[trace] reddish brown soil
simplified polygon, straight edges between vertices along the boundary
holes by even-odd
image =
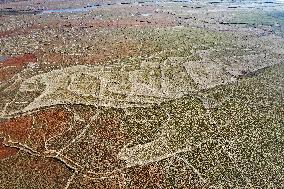
[[[100,156],[98,164],[102,164],[99,166],[105,167],[105,170],[109,169],[109,167],[113,167],[120,166],[120,162],[121,163],[119,159],[117,159],[117,155],[122,147],[125,141],[125,135],[120,126],[120,121],[116,119],[104,117],[102,116],[92,125],[94,130],[94,134],[95,139],[94,143],[94,147],[100,155],[98,156]],[[113,168],[110,168],[110,172],[111,170]],[[104,164],[108,164],[107,166]]]
[[[141,189],[145,188],[150,189],[164,188],[163,183],[164,182],[161,168],[157,165],[157,164],[153,163],[148,165],[133,167],[128,169],[125,173],[126,178],[121,174],[107,178],[95,179],[91,179],[87,177],[79,176],[75,178],[71,185],[72,187],[77,188],[83,187],[85,189],[101,188],[104,189],[127,189],[125,188],[134,189]]]
[[[31,26],[5,31],[0,32],[0,38],[16,36],[21,35],[27,35],[31,33],[35,30],[41,30],[45,28],[50,29],[75,28],[87,28],[100,29],[109,28],[107,29],[116,28],[128,28],[133,27],[137,28],[154,27],[154,28],[159,27],[165,27],[172,26],[176,25],[175,20],[171,17],[159,14],[155,14],[151,17],[129,17],[123,18],[116,20],[109,19],[103,20],[99,19],[87,20],[88,19],[77,21],[79,20],[72,20],[68,21],[59,19],[57,20],[53,20],[47,21],[43,24],[37,23],[33,23]]]
[[[44,145],[47,140],[53,137],[65,132],[69,129],[71,122],[72,115],[68,112],[65,110],[58,108],[51,108],[49,109],[43,110],[34,114],[34,120],[35,118],[34,124],[35,128],[32,132],[30,136],[30,141],[32,145],[32,147],[36,149],[37,151],[42,152],[46,150]]]
[[[0,138],[0,160],[3,159],[16,155],[19,150],[19,149],[11,147],[5,146],[3,142],[4,142],[4,139],[2,138]]]
[[[25,66],[30,62],[35,62],[37,60],[35,56],[36,55],[30,54],[26,54],[22,55],[9,58],[5,60],[1,63],[0,64],[0,69],[8,66],[21,67]]]
[[[19,117],[6,120],[0,122],[0,133],[6,138],[10,139],[11,141],[24,143],[26,141],[30,134],[32,126],[32,117],[28,115],[24,115]]]
[[[10,119],[6,120],[0,122],[0,132],[5,138],[10,140],[15,143],[28,144],[35,150],[41,152],[45,150],[44,147],[45,141],[68,130],[69,129],[72,116],[71,114],[64,110],[59,108],[51,108],[34,113],[31,115],[25,115]]]
[[[0,38],[2,38],[10,35],[15,32],[13,31],[15,30],[7,30],[9,31],[4,31],[0,32]]]
[[[62,154],[67,157],[73,161],[78,163],[83,167],[85,167],[85,172],[90,171],[93,173],[90,173],[92,177],[98,177],[98,175],[103,175],[107,174],[124,166],[124,162],[117,158],[117,155],[125,143],[126,137],[124,132],[121,127],[121,123],[120,119],[109,115],[99,115],[97,119],[92,122],[89,129],[86,133],[82,138],[74,143],[67,149]]]
[[[33,156],[23,151],[19,151],[17,155],[11,157],[6,159],[3,159],[0,164],[1,179],[0,186],[1,189],[18,188],[23,188],[52,189],[56,188],[59,189],[65,187],[68,179],[72,174],[72,170],[68,169],[68,167],[59,161],[51,158],[46,158],[38,156]],[[3,179],[3,175],[5,176]]]
[[[8,68],[4,69],[1,69],[0,72],[0,82],[2,82],[10,79],[15,75],[23,70],[24,69],[16,68]]]
[[[36,62],[37,60],[36,56],[32,54],[23,54],[25,55],[21,55],[12,57],[6,59],[2,62],[0,62],[0,82],[3,81],[5,81],[13,77],[13,76],[21,71],[26,68],[27,64],[31,62]]]
[[[46,140],[65,131],[69,128],[68,124],[71,122],[72,114],[62,109],[52,108],[41,112],[39,112],[35,115],[36,125],[41,128],[45,133]]]

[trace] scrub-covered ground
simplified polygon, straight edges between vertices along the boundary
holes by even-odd
[[[284,100],[284,5],[283,1],[118,1],[41,0],[13,1],[5,0],[0,5],[0,188],[9,189],[51,188],[56,189],[91,189],[110,188],[139,189],[248,188],[284,188]]]

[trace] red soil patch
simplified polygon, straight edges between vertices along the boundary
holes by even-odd
[[[41,111],[34,114],[35,121],[35,128],[31,134],[30,138],[32,145],[32,147],[36,149],[37,151],[41,152],[45,150],[45,141],[68,130],[70,126],[71,120],[72,115],[68,112],[62,109],[54,108],[53,108]]]
[[[25,66],[30,62],[36,62],[37,59],[36,59],[35,55],[31,54],[26,54],[22,55],[9,58],[5,60],[1,63],[0,64],[0,69],[8,66],[21,67]]]
[[[64,109],[51,108],[51,109],[39,112],[35,115],[36,124],[41,128],[42,128],[45,134],[46,139],[48,139],[65,131],[69,128],[68,124],[71,122],[72,114],[67,111],[63,110]]]
[[[2,62],[0,62],[0,82],[3,81],[5,81],[11,78],[16,74],[23,70],[27,65],[28,63],[37,61],[37,58],[32,54],[23,54],[25,55],[14,56],[16,57],[11,57],[6,59]]]
[[[14,30],[8,30],[10,31],[6,31],[0,32],[0,38],[2,38],[10,35],[14,33],[16,31]]]
[[[17,143],[17,142],[30,145],[31,147],[40,152],[45,150],[44,147],[45,141],[68,130],[70,126],[71,118],[72,115],[68,112],[62,109],[54,108],[49,109],[37,112],[31,115],[26,115],[11,119],[0,122],[0,132],[5,138],[9,139],[13,142]]]
[[[0,72],[0,83],[3,81],[5,81],[12,78],[12,77],[23,70],[24,69],[14,68],[8,68],[6,69],[1,69]]]
[[[16,155],[19,150],[19,149],[11,147],[6,146],[3,144],[4,140],[5,139],[0,138],[0,160],[3,159]]]
[[[175,20],[171,17],[164,14],[154,14],[154,16],[148,17],[128,17],[117,20],[111,20],[113,19],[105,20],[98,19],[90,20],[79,20],[69,21],[57,19],[57,20],[48,21],[44,24],[35,23],[28,27],[23,28],[19,28],[11,30],[5,31],[0,32],[0,38],[16,36],[21,35],[27,35],[31,33],[35,30],[41,30],[45,28],[50,29],[54,29],[71,28],[69,27],[78,28],[92,28],[96,29],[103,28],[116,28],[143,27],[141,28],[148,27],[162,27],[175,26],[176,24]]]
[[[30,134],[32,126],[32,117],[28,115],[19,117],[6,120],[0,122],[0,132],[5,138],[9,138],[11,141],[16,142],[24,143],[28,138]]]
[[[117,155],[124,144],[125,140],[125,134],[122,130],[120,126],[121,125],[121,121],[115,118],[101,115],[98,119],[93,122],[91,126],[92,134],[89,139],[93,146],[93,151],[96,155],[95,159],[97,159],[97,163],[92,166],[98,167],[96,171],[101,172],[113,171],[114,169],[122,166],[124,164],[117,157]],[[90,148],[84,153],[90,153]]]
[[[65,187],[68,179],[71,175],[72,171],[62,163],[52,158],[47,158],[39,156],[31,156],[30,154],[20,151],[17,155],[10,158],[4,160],[0,160],[1,179],[0,186],[1,189],[16,188],[35,188],[40,189],[44,188],[49,189],[53,188],[60,189]]]

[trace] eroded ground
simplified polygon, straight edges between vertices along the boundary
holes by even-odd
[[[41,188],[66,189],[123,188],[127,189],[158,188],[164,189],[221,188],[284,188],[284,148],[284,107],[283,99],[284,89],[284,21],[284,1],[247,1],[243,2],[217,1],[65,1],[33,0],[29,1],[5,1],[0,4],[0,182],[0,188],[9,189]]]

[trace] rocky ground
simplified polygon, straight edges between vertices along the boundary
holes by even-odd
[[[35,188],[66,189],[123,188],[140,189],[242,188],[284,188],[284,137],[284,80],[284,1],[276,1],[119,1],[41,0],[11,1],[7,0],[0,3],[0,189],[26,189]]]

